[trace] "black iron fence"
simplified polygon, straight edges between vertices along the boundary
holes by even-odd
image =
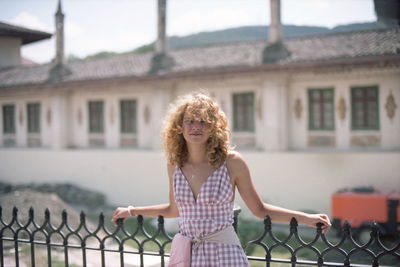
[[[87,220],[85,213],[81,212],[79,222],[75,222],[76,227],[72,227],[68,220],[68,214],[64,210],[60,224],[56,226],[52,224],[49,210],[45,210],[44,219],[39,224],[35,217],[34,210],[30,208],[28,218],[19,218],[17,208],[12,209],[12,215],[9,219],[3,218],[3,211],[0,205],[0,266],[133,266],[165,266],[168,258],[173,233],[169,233],[165,230],[163,217],[159,217],[156,225],[141,216],[125,222],[119,221],[116,227],[108,224],[109,220],[103,214],[99,214],[97,226],[92,224]],[[282,232],[278,229],[272,229],[273,225],[268,217],[262,222],[258,223],[259,228],[256,239],[250,240],[244,240],[254,235],[249,228],[253,228],[244,223],[243,228],[238,221],[238,211],[236,211],[234,227],[238,233],[249,260],[252,266],[400,266],[400,243],[398,239],[382,238],[377,225],[372,226],[368,240],[363,243],[354,239],[350,225],[346,223],[338,235],[332,242],[322,233],[320,224],[310,238],[302,235],[295,219],[291,220],[289,228]],[[241,229],[247,232],[241,235]]]

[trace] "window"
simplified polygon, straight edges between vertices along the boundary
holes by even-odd
[[[89,101],[89,133],[103,133],[104,131],[104,108],[103,101]]]
[[[3,133],[6,134],[15,134],[15,106],[13,105],[3,105]]]
[[[326,88],[322,89],[308,89],[309,109],[309,130],[334,130],[335,126],[334,125],[334,93],[332,88]]]
[[[241,131],[254,132],[255,126],[255,119],[254,112],[255,108],[254,99],[254,93],[250,92],[251,93],[241,93],[233,95],[233,131]]]
[[[28,127],[28,133],[40,133],[40,104],[38,103],[28,103],[27,108],[27,117]]]
[[[137,104],[136,100],[121,100],[120,103],[120,111],[121,129],[121,133],[136,133],[137,131]]]
[[[353,130],[379,130],[379,123],[378,100],[378,86],[370,86],[368,87],[355,87],[351,88],[351,124]]]

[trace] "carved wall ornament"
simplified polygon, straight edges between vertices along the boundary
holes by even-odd
[[[51,125],[52,119],[52,113],[51,108],[49,108],[47,109],[46,118],[48,125]]]
[[[83,124],[82,123],[82,112],[80,107],[77,112],[77,120],[79,125]]]
[[[20,109],[19,110],[19,117],[18,117],[20,125],[22,126],[24,122],[24,113],[22,108]]]
[[[337,105],[337,111],[339,115],[340,120],[344,120],[346,116],[346,111],[347,109],[345,99],[342,97],[340,97],[340,98]]]
[[[300,119],[302,115],[303,109],[302,103],[299,97],[295,100],[294,111],[297,119]]]
[[[395,102],[395,99],[392,93],[392,91],[390,91],[390,93],[386,99],[386,103],[385,106],[388,118],[391,120],[394,118],[395,114],[395,113],[397,106]]]
[[[147,125],[150,121],[151,114],[150,109],[148,105],[147,104],[144,110],[144,120]]]

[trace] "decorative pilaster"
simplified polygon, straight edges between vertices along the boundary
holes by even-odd
[[[392,93],[392,91],[390,91],[390,93],[386,99],[386,102],[385,107],[388,118],[391,120],[394,118],[395,114],[395,113],[397,106],[395,102],[395,99]]]

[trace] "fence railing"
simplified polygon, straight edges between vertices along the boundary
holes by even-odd
[[[75,222],[76,227],[72,228],[66,210],[62,214],[61,223],[55,226],[51,222],[50,210],[46,209],[43,222],[38,223],[32,207],[29,211],[28,218],[18,218],[18,208],[13,208],[11,218],[3,218],[3,211],[0,205],[0,266],[88,266],[165,266],[169,255],[169,250],[173,234],[167,233],[164,227],[164,218],[159,216],[157,226],[153,226],[140,216],[128,222],[119,221],[116,227],[108,225],[102,212],[98,218],[98,224],[94,225],[87,220],[85,213],[81,212],[79,222]],[[258,237],[243,244],[245,251],[252,266],[271,266],[271,263],[279,263],[286,266],[313,266],[400,266],[400,240],[382,239],[377,224],[372,227],[369,240],[364,243],[357,242],[352,235],[351,225],[346,222],[340,234],[333,243],[321,232],[321,225],[317,226],[315,234],[311,237],[302,237],[296,220],[292,219],[288,231],[282,233],[272,230],[273,225],[268,217],[263,222],[263,229]],[[235,212],[234,226],[240,236],[241,226],[237,224],[239,212]],[[150,234],[147,229],[154,228]]]

